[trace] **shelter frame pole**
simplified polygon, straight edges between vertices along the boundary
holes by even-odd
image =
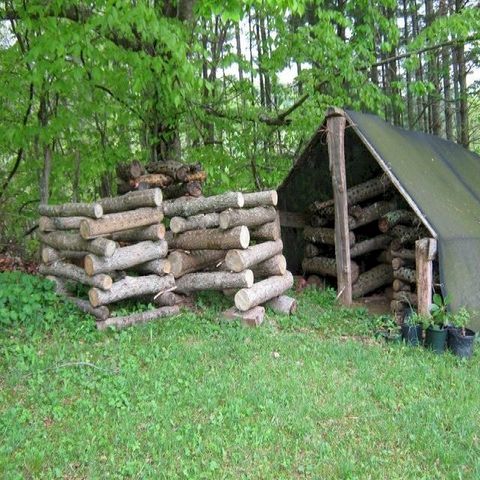
[[[416,241],[415,246],[416,270],[417,293],[418,305],[418,313],[422,315],[429,315],[432,302],[433,282],[433,260],[435,259],[437,252],[437,241],[432,238],[423,238]]]
[[[335,212],[335,246],[337,277],[337,284],[338,298],[341,304],[349,307],[352,303],[352,281],[350,257],[349,229],[348,220],[348,204],[345,159],[345,147],[344,149],[346,120],[343,110],[335,108],[330,108],[327,113],[327,136],[329,160],[329,165],[331,174]]]

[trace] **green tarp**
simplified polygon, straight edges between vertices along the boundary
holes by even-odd
[[[464,305],[476,312],[480,312],[480,288],[477,282],[480,277],[480,157],[457,144],[424,133],[409,131],[392,126],[376,116],[346,111],[347,121],[380,164],[390,172],[399,183],[437,235],[440,267],[440,278],[444,295],[448,293],[452,299],[452,307],[456,309]],[[474,329],[480,330],[480,317],[476,313],[473,325]]]

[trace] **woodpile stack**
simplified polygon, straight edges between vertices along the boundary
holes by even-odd
[[[359,298],[382,289],[390,296],[392,311],[402,313],[408,305],[416,305],[415,285],[416,281],[414,244],[416,240],[429,235],[415,214],[410,210],[385,176],[380,176],[351,188],[347,192],[349,217],[348,217],[350,252],[350,264],[353,298]],[[306,241],[303,264],[304,273],[336,278],[337,272],[335,253],[335,208],[333,199],[322,202],[315,202],[310,206],[308,214],[310,225],[305,226],[304,235]]]
[[[292,313],[295,309],[294,303],[281,295],[293,285],[292,275],[286,269],[286,261],[282,253],[283,248],[277,209],[277,195],[275,191],[246,193],[231,192],[215,196],[198,198],[184,197],[164,202],[164,213],[170,220],[170,230],[166,233],[170,252],[168,258],[172,274],[176,278],[176,294],[189,296],[199,290],[218,290],[235,299],[235,309],[225,312],[225,318],[240,318],[248,325],[259,325],[263,319],[264,308],[260,306],[274,300],[270,308],[285,313]]]
[[[122,194],[136,190],[144,190],[154,188],[161,188],[162,190],[164,199],[169,199],[178,198],[183,196],[200,197],[202,194],[203,184],[206,179],[206,173],[200,164],[189,165],[174,161],[164,162],[151,162],[144,166],[138,160],[130,163],[118,165],[116,169],[118,194]]]
[[[166,258],[168,251],[163,221],[162,192],[159,188],[143,191],[131,192],[122,196],[102,199],[92,204],[77,203],[60,205],[40,205],[39,238],[43,245],[40,272],[55,281],[58,289],[80,308],[96,317],[98,329],[102,329],[110,325],[125,326],[176,313],[179,307],[158,310],[124,317],[111,316],[110,308],[114,303],[131,298],[152,299],[156,296],[165,295],[175,287],[174,277],[170,273],[170,265]],[[88,300],[71,296],[69,287],[73,283],[88,286]]]

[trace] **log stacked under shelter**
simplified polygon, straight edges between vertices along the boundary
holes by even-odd
[[[42,243],[42,264],[38,271],[55,281],[58,289],[80,308],[96,317],[98,329],[103,329],[110,325],[125,326],[177,313],[179,307],[163,309],[121,317],[112,314],[111,307],[118,302],[131,298],[152,299],[175,288],[175,281],[167,258],[168,248],[165,238],[164,216],[162,207],[163,197],[160,188],[141,191],[131,192],[122,196],[102,199],[90,204],[76,203],[60,205],[40,205],[39,238]],[[88,300],[71,294],[71,285],[78,291],[78,284],[88,286]]]
[[[186,196],[199,197],[202,195],[203,185],[207,176],[205,172],[200,164],[192,164],[190,165],[174,161],[162,162],[151,162],[145,165],[137,161],[129,163],[119,164],[116,169],[118,194],[122,194],[130,191],[139,190],[144,190],[152,188],[161,188],[162,190],[164,199],[171,199]]]
[[[353,298],[359,298],[372,293],[382,291],[390,297],[392,312],[403,313],[408,305],[416,306],[415,286],[416,282],[415,265],[415,240],[429,235],[414,212],[409,207],[384,174],[347,190],[350,255],[350,264]],[[322,202],[314,202],[307,213],[310,224],[304,227],[305,251],[302,266],[305,273],[335,279],[337,275],[335,252],[335,206],[333,199]]]

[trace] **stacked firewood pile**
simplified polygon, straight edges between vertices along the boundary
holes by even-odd
[[[413,266],[415,262],[415,251],[410,249],[417,239],[427,235],[416,215],[406,207],[405,203],[385,176],[380,176],[351,188],[347,191],[349,219],[349,236],[351,263],[352,289],[353,298],[359,298],[383,288],[392,300],[391,305],[394,311],[401,310],[400,305],[415,301],[415,295],[410,292],[416,281]],[[308,214],[310,225],[305,226],[304,235],[306,242],[302,266],[305,273],[334,278],[337,274],[335,255],[334,209],[334,200],[329,200],[324,202],[315,202],[310,206]]]
[[[40,272],[55,281],[58,289],[83,310],[96,317],[98,329],[103,329],[111,325],[124,326],[145,321],[178,312],[178,307],[165,307],[152,311],[121,317],[111,316],[110,307],[117,302],[131,298],[151,299],[155,296],[175,287],[174,277],[170,274],[170,266],[166,259],[168,248],[165,237],[165,227],[163,223],[162,192],[159,188],[125,194],[119,197],[104,198],[92,204],[79,203],[56,205],[40,205],[39,238],[43,245]],[[70,293],[72,283],[89,286],[88,300],[79,298]]]
[[[280,236],[280,224],[276,209],[277,195],[275,191],[245,193],[231,192],[215,196],[200,198],[185,197],[164,202],[164,213],[170,220],[170,231],[166,232],[170,253],[168,257],[172,274],[176,280],[176,292],[165,296],[171,302],[184,303],[192,293],[202,290],[219,290],[230,296],[234,296],[235,307],[223,313],[228,318],[239,318],[248,324],[257,325],[263,321],[265,308],[260,305],[269,302],[274,310],[290,313],[296,309],[295,300],[281,294],[293,286],[293,277],[286,269],[286,260],[282,254],[283,246]]]
[[[123,194],[135,190],[144,190],[152,188],[161,188],[163,193],[163,199],[169,199],[178,198],[184,196],[200,197],[202,194],[202,188],[206,178],[206,173],[200,164],[189,165],[174,161],[164,162],[150,162],[145,166],[137,161],[126,164],[119,164],[116,169],[117,179],[117,189],[119,194]]]

